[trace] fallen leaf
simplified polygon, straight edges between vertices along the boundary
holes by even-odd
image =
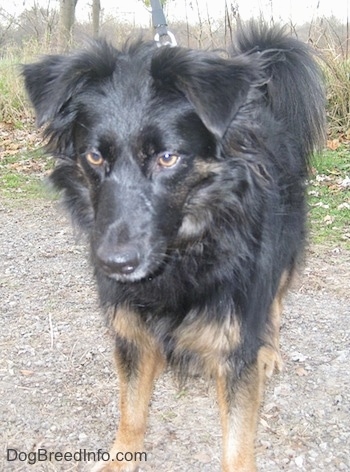
[[[24,369],[20,370],[20,373],[25,376],[30,376],[34,374],[34,371],[30,370],[29,370]]]
[[[350,210],[350,204],[346,202],[343,203],[339,205],[338,205],[337,209],[340,210],[345,209]]]
[[[316,203],[312,206],[317,207],[318,207],[326,209],[329,209],[329,205],[327,204],[321,203],[323,202],[319,202],[317,203]]]
[[[297,367],[295,370],[296,374],[301,377],[309,375],[308,374],[308,372],[302,367]]]
[[[335,219],[335,218],[330,215],[327,215],[323,220],[323,222],[327,225],[329,225],[333,223]]]
[[[341,144],[339,139],[335,139],[331,140],[327,140],[327,148],[331,150],[337,150],[340,146]]]
[[[348,177],[347,177],[343,180],[342,181],[340,185],[345,188],[349,188],[350,186],[350,178]]]

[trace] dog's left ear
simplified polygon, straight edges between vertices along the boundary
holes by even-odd
[[[247,57],[224,59],[217,54],[176,48],[161,48],[152,60],[151,73],[157,86],[170,92],[180,91],[194,107],[197,113],[207,128],[218,138],[222,138],[240,108],[245,102],[250,88],[256,81],[256,69]]]

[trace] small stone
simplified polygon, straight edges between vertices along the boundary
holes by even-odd
[[[328,446],[328,444],[324,442],[325,443],[321,443],[319,446],[322,451],[323,451],[327,450]]]

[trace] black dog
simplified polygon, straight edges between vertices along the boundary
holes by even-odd
[[[38,63],[24,66],[25,87],[35,108],[39,125],[46,125],[47,150],[59,159],[51,178],[57,188],[63,190],[65,202],[74,219],[90,237],[91,254],[101,302],[115,331],[116,356],[120,385],[120,424],[111,454],[121,451],[142,451],[148,406],[155,379],[167,364],[184,377],[194,372],[211,376],[216,380],[223,434],[223,471],[255,471],[254,442],[259,405],[265,377],[279,364],[279,329],[282,299],[302,251],[305,238],[305,186],[309,157],[324,136],[324,96],[319,71],[307,46],[277,30],[251,25],[239,33],[232,52],[227,54],[166,47],[157,48],[153,43],[136,42],[120,51],[103,41],[95,42],[90,49],[67,56],[50,55]],[[100,471],[135,471],[138,462],[111,462],[97,466]]]

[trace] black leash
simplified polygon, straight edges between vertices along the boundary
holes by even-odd
[[[164,13],[160,0],[150,0],[152,11],[152,20],[154,28],[156,32],[154,39],[158,46],[162,46],[169,45],[173,47],[177,45],[177,43],[174,35],[168,30],[166,21]]]

